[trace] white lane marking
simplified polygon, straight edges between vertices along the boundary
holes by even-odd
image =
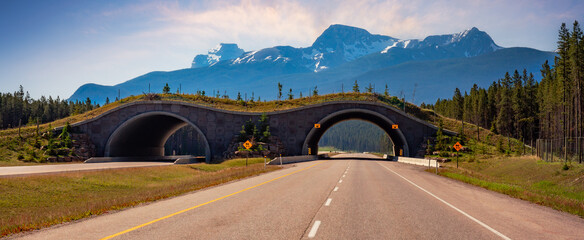
[[[343,179],[339,180],[339,183],[342,183],[343,180],[341,180]]]
[[[344,178],[346,175],[341,176]]]
[[[319,220],[315,221],[315,222],[308,235],[309,238],[313,238],[315,237],[319,227],[321,223],[321,221],[317,221]]]
[[[340,187],[335,187],[333,191],[336,192],[339,188]]]
[[[325,206],[330,206],[332,199],[333,198],[328,198],[325,204]]]
[[[427,190],[419,186],[401,175],[394,171],[379,163],[380,165],[395,174],[408,182],[423,191],[452,208],[470,219],[475,222],[502,238],[502,239],[511,240],[510,238],[506,236],[494,229],[477,219],[468,214],[442,199],[433,194]]]

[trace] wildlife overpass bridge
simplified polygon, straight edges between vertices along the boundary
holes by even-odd
[[[164,145],[168,138],[177,130],[186,125],[191,125],[202,137],[207,162],[213,159],[221,159],[234,137],[238,135],[242,125],[251,118],[255,123],[262,113],[242,112],[217,109],[197,104],[171,101],[141,101],[129,103],[108,111],[95,118],[73,124],[72,132],[87,134],[96,148],[96,157],[125,157],[164,156]],[[271,134],[281,140],[285,148],[285,156],[317,154],[319,141],[328,128],[342,121],[356,119],[370,122],[378,126],[388,134],[393,144],[396,155],[415,156],[421,149],[424,140],[437,132],[436,126],[411,116],[396,108],[382,103],[359,101],[333,101],[286,110],[267,112]],[[315,128],[315,124],[320,124],[320,128]],[[391,127],[398,124],[397,129]]]

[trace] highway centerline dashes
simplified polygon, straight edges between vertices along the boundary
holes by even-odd
[[[322,222],[319,220],[315,220],[313,225],[307,236],[309,238],[313,238],[315,237],[319,227],[320,226]],[[332,198],[329,197],[334,193],[332,192],[337,192],[339,188],[338,186],[335,186],[333,190],[330,192],[329,193],[328,197],[324,204],[324,206],[330,206],[331,202],[332,202]],[[342,176],[340,178],[338,183],[342,183],[342,178],[346,177],[347,169]],[[314,217],[321,211],[322,206],[321,204],[321,208],[319,208],[316,212]],[[314,221],[315,218],[313,218]]]
[[[308,235],[308,238],[313,238],[315,237],[319,227],[321,223],[322,222],[318,220],[316,221],[315,221]]]

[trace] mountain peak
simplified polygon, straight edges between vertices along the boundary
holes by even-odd
[[[239,53],[240,56],[244,51],[242,50],[244,49],[240,49],[237,44],[233,43],[220,43],[214,48],[209,50],[208,53],[211,54],[216,54],[220,55],[224,53],[231,53],[235,54]]]
[[[466,57],[476,56],[501,49],[501,47],[495,44],[491,37],[486,32],[482,31],[475,27],[474,27],[458,33],[452,34],[429,36],[422,41],[419,46],[422,47],[441,47],[454,50],[455,51],[463,51],[463,55]]]
[[[219,43],[216,47],[209,50],[207,54],[200,54],[196,56],[193,60],[191,68],[195,68],[204,67],[214,64],[220,61],[229,60],[235,59],[240,56],[245,52],[243,49],[239,48],[237,44],[233,43]]]
[[[363,39],[366,39],[372,36],[367,30],[355,27],[348,26],[339,24],[333,24],[328,27],[315,41],[312,46],[313,48],[322,49],[330,48],[331,49],[337,49],[338,45],[342,43],[351,44]]]

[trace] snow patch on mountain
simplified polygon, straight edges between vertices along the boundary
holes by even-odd
[[[214,48],[213,48],[208,51],[208,54],[203,54],[197,55],[194,59],[192,63],[191,68],[207,67],[221,61],[236,59],[244,53],[244,50],[239,48],[237,44],[227,43],[221,43]]]

